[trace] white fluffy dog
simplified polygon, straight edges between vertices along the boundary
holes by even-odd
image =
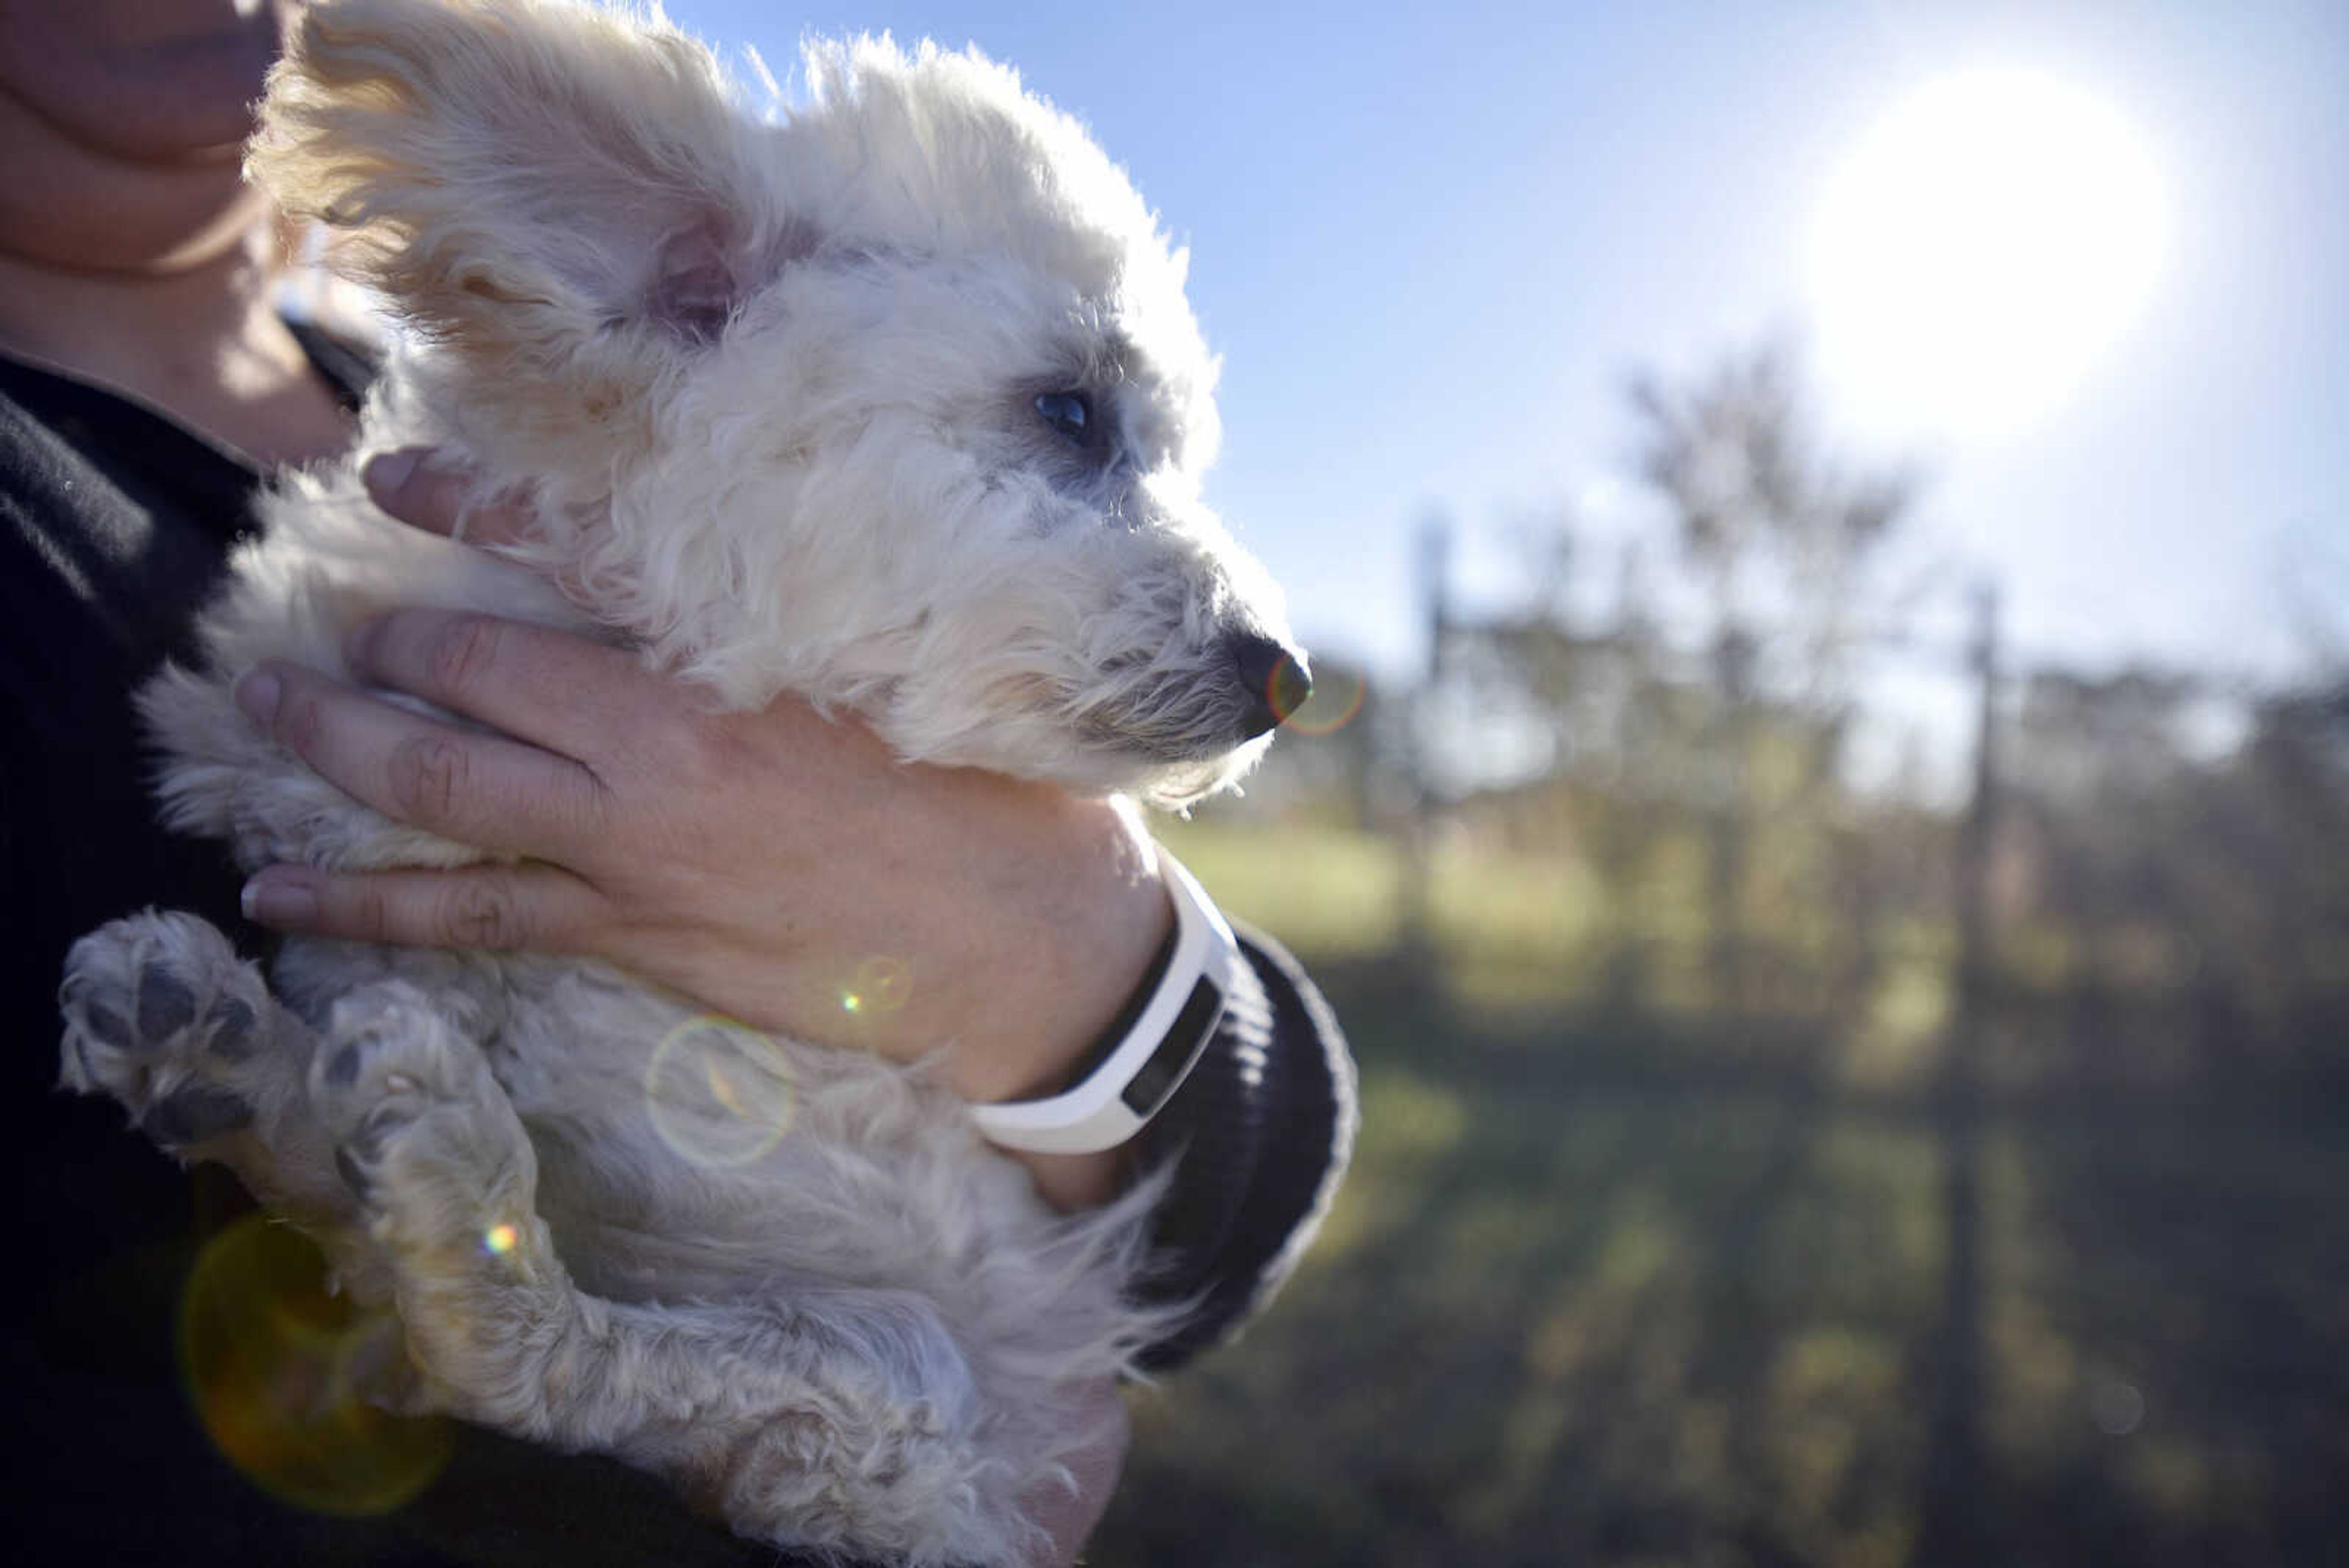
[[[1075,126],[978,57],[864,43],[810,52],[811,107],[778,124],[742,112],[705,50],[657,24],[527,0],[339,0],[310,9],[272,84],[251,166],[287,209],[342,230],[337,264],[380,293],[414,329],[367,407],[362,451],[431,443],[476,465],[483,491],[527,494],[539,529],[505,561],[391,524],[367,506],[352,462],[289,482],[203,626],[204,667],[167,672],[143,694],[175,823],[229,841],[247,869],[286,859],[340,868],[463,865],[478,853],[390,822],[321,783],[242,719],[230,689],[259,659],[282,657],[339,675],[346,630],[396,604],[483,610],[617,639],[736,708],[794,691],[866,722],[903,756],[1185,802],[1236,778],[1273,722],[1257,681],[1285,639],[1276,592],[1195,497],[1215,434],[1209,359],[1182,294],[1183,265],[1123,176]],[[402,1397],[533,1440],[609,1452],[667,1475],[747,1534],[798,1547],[931,1563],[1013,1563],[1043,1548],[1026,1506],[1087,1436],[1076,1393],[1118,1374],[1163,1321],[1129,1300],[1145,1193],[1082,1220],[1054,1217],[929,1075],[697,1022],[677,1001],[591,961],[288,941],[265,982],[210,925],[180,914],[115,922],[77,946],[64,988],[66,1084],[114,1096],[173,1154],[228,1163],[268,1206],[321,1239],[347,1291],[398,1310],[412,1366]]]

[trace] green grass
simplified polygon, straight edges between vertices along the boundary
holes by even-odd
[[[1921,1116],[1766,1095],[1650,1094],[1479,1083],[1371,1064],[1364,1077],[1365,1127],[1357,1168],[1322,1238],[1275,1309],[1244,1338],[1140,1401],[1136,1457],[1091,1560],[1101,1564],[1417,1564],[1445,1562],[1897,1564],[1912,1561],[1925,1503],[1951,1303],[1944,1140]],[[2332,1220],[2349,1152],[2322,1138],[2196,1128],[2083,1130],[2052,1120],[1998,1127],[1984,1143],[1980,1287],[1962,1309],[1979,1336],[1983,1375],[1970,1393],[1987,1478],[1975,1501],[2002,1563],[2300,1564],[2304,1546],[2349,1515],[2327,1481],[2348,1459],[2349,1240]],[[2238,1220],[2267,1235],[2230,1257],[2227,1237]]]
[[[1402,865],[1390,840],[1364,834],[1321,828],[1294,831],[1242,829],[1195,822],[1164,820],[1154,825],[1160,840],[1195,874],[1226,912],[1272,932],[1301,955],[1321,960],[1367,957],[1391,950],[1401,935]]]
[[[1922,1432],[1903,1382],[1907,1341],[1932,1310],[1939,1257],[1932,1150],[1919,1135],[1750,1098],[1683,1106],[1665,1098],[1488,1093],[1374,1067],[1365,1077],[1366,1133],[1356,1173],[1323,1240],[1275,1311],[1246,1340],[1143,1403],[1134,1469],[1092,1557],[1098,1563],[1412,1563],[1464,1560],[1625,1561],[1608,1543],[1647,1541],[1659,1562],[1706,1560],[1682,1552],[1758,1529],[1817,1562],[1897,1562]],[[1846,1494],[1865,1480],[1857,1513]]]
[[[2349,1144],[2325,1121],[2230,1120],[2197,1103],[2080,1100],[1994,1111],[1975,1133],[1934,1116],[1925,1096],[1948,1009],[1947,941],[1936,931],[1903,936],[1874,995],[1845,1031],[1770,1057],[1741,1032],[1652,1010],[1619,1015],[1588,1007],[1589,950],[1609,925],[1595,889],[1547,867],[1437,864],[1433,968],[1393,957],[1401,862],[1384,844],[1326,832],[1260,838],[1201,825],[1169,836],[1224,903],[1291,941],[1330,991],[1361,1060],[1364,1120],[1355,1169],[1319,1240],[1277,1304],[1245,1337],[1139,1399],[1134,1458],[1089,1561],[1110,1568],[1507,1563],[1882,1566],[1918,1563],[2287,1568],[2333,1560],[2349,1513],[2349,1229],[2337,1222]],[[1952,1206],[1951,1163],[1973,1172],[1971,1208]]]
[[[1360,960],[1388,954],[1404,941],[1409,864],[1396,840],[1319,826],[1291,830],[1178,822],[1159,835],[1230,913],[1271,932],[1309,961]],[[1603,891],[1586,869],[1569,857],[1497,857],[1454,844],[1435,850],[1427,874],[1430,934],[1462,986],[1500,1004],[1554,1005],[1589,988],[1598,979],[1590,967],[1609,913]]]

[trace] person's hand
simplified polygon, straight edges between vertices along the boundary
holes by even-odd
[[[1042,1559],[1038,1568],[1071,1568],[1105,1513],[1112,1496],[1131,1445],[1131,1423],[1114,1382],[1103,1380],[1086,1386],[1079,1394],[1080,1419],[1090,1437],[1084,1445],[1065,1459],[1074,1482],[1073,1489],[1049,1483],[1024,1498],[1029,1513],[1052,1538],[1051,1554]]]
[[[947,1080],[973,1101],[1021,1097],[1050,1088],[1118,1012],[1173,923],[1153,847],[1132,808],[981,772],[900,764],[870,732],[787,699],[756,713],[715,714],[690,689],[645,671],[629,653],[543,628],[453,612],[401,609],[358,628],[346,650],[355,674],[491,726],[491,734],[428,719],[314,671],[276,660],[260,666],[237,687],[248,714],[333,784],[395,819],[509,858],[464,870],[336,874],[292,865],[265,867],[247,884],[247,913],[275,928],[380,942],[543,950],[600,957],[759,1028],[911,1061],[951,1044]],[[460,482],[426,466],[378,460],[368,474],[378,504],[398,518],[443,534],[457,530]],[[1056,1202],[1107,1196],[1113,1159],[1026,1159]],[[528,518],[492,507],[464,519],[464,536],[480,543],[515,537]]]

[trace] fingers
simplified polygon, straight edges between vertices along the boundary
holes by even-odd
[[[562,858],[604,829],[607,804],[603,784],[589,769],[576,762],[496,735],[470,732],[414,713],[297,666],[271,661],[246,676],[235,688],[238,703],[253,720],[331,784],[393,819],[480,848]]]
[[[446,536],[484,545],[517,543],[526,535],[533,521],[529,507],[516,501],[476,501],[472,494],[473,480],[467,472],[431,466],[432,448],[407,448],[377,455],[367,463],[362,478],[375,504],[396,520]]]
[[[679,711],[676,690],[645,672],[630,654],[546,628],[470,613],[411,608],[395,611],[358,627],[344,649],[357,674],[415,695],[564,756],[594,763],[617,735],[633,744],[657,743]]]
[[[242,902],[247,918],[276,929],[363,941],[468,949],[588,951],[608,912],[601,897],[582,879],[554,867],[535,865],[472,867],[457,870],[333,873],[291,865],[268,867],[245,884]]]

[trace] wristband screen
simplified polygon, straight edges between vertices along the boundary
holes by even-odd
[[[1225,998],[1205,977],[1199,980],[1164,1042],[1122,1092],[1121,1098],[1136,1116],[1147,1118],[1154,1115],[1180,1079],[1221,1013]]]

